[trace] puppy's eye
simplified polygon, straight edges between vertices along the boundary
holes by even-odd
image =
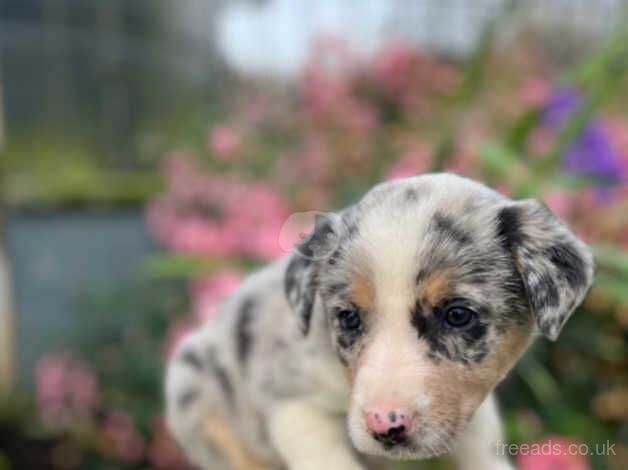
[[[354,331],[360,328],[362,323],[360,315],[358,311],[353,309],[344,309],[338,311],[337,316],[340,326],[343,330],[348,331]]]
[[[448,309],[446,313],[445,320],[448,325],[455,328],[461,328],[466,326],[473,322],[477,317],[475,312],[465,307],[457,306],[453,306]]]

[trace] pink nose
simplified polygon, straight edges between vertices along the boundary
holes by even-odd
[[[413,415],[407,410],[402,408],[384,405],[380,405],[369,408],[366,412],[366,424],[376,440],[389,444],[397,444],[405,440],[412,427]]]

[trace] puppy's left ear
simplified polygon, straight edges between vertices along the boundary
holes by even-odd
[[[498,235],[503,246],[511,252],[524,284],[532,313],[541,332],[551,340],[556,340],[564,324],[583,299],[592,282],[593,274],[593,258],[589,247],[581,241],[568,229],[546,208],[536,200],[525,200],[511,203],[500,210],[497,221],[498,225]]]
[[[313,309],[319,282],[319,270],[322,263],[336,249],[338,242],[338,227],[339,223],[337,214],[317,214],[314,229],[308,238],[294,249],[286,269],[284,280],[284,286],[285,294],[289,304],[297,316],[298,325],[304,336],[308,333]]]

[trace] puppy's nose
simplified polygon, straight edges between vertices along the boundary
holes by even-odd
[[[395,445],[404,442],[411,430],[413,418],[412,413],[403,408],[379,405],[369,408],[366,412],[366,423],[367,427],[375,439],[386,445]]]

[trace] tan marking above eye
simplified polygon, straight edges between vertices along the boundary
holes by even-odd
[[[358,274],[354,274],[351,278],[349,291],[351,299],[361,310],[368,312],[372,311],[374,302],[374,292],[369,281],[362,275]]]
[[[419,288],[420,297],[426,300],[431,305],[438,305],[442,299],[450,293],[451,289],[451,277],[449,273],[445,271],[438,271],[429,275],[425,280],[420,283]]]

